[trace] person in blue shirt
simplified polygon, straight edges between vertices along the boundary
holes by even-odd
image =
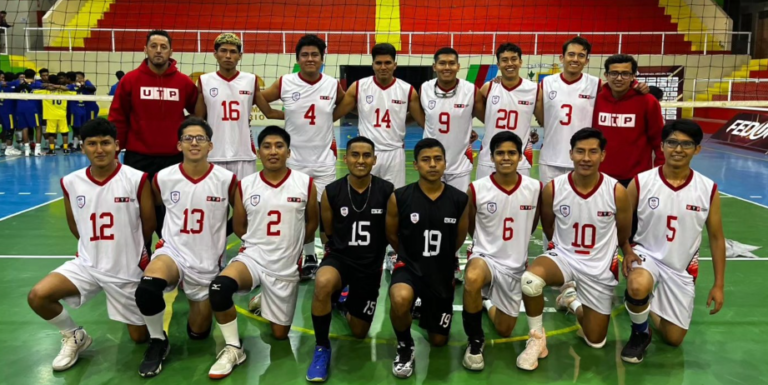
[[[15,112],[16,100],[12,99],[0,99],[0,123],[3,129],[2,136],[4,140],[2,145],[4,149],[3,153],[7,156],[18,156],[22,154],[21,152],[13,147],[13,143],[15,128],[14,116]],[[9,72],[7,73],[0,74],[0,93],[6,93],[15,92],[15,86],[10,85],[16,80],[16,74]]]
[[[42,100],[38,100],[37,105],[41,120],[41,129],[37,130],[35,134],[36,143],[42,143],[42,134],[46,129],[47,123],[43,115],[43,111]],[[42,83],[43,89],[49,84],[49,70],[46,68],[41,68],[38,72],[40,82]],[[35,150],[36,157],[38,154],[38,150]]]
[[[87,113],[86,102],[82,101],[71,101],[68,105],[68,122],[72,129],[73,138],[72,141],[72,151],[80,151],[79,131],[83,124],[87,122]],[[67,88],[71,91],[75,92],[78,94],[83,94],[89,88],[83,83],[78,82],[78,76],[76,72],[67,72],[66,76],[68,81]]]
[[[119,83],[125,74],[124,72],[120,70],[115,73],[116,78],[117,76],[118,82],[111,86],[110,90],[108,94],[110,96],[114,96],[116,92]]]
[[[41,122],[41,116],[36,100],[27,100],[21,99],[17,101],[15,111],[16,126],[18,130],[22,132],[22,140],[25,156],[31,156],[30,143],[30,130],[40,130]],[[27,68],[23,73],[19,74],[19,78],[11,84],[16,87],[16,92],[21,93],[31,94],[36,90],[43,89],[42,82],[35,80],[36,71]],[[38,155],[39,149],[36,145],[35,155]]]
[[[95,95],[97,88],[89,80],[85,78],[84,72],[76,72],[76,84],[81,84],[81,94],[86,95]],[[99,114],[99,106],[97,102],[93,101],[85,101],[86,117],[83,123],[95,119]]]

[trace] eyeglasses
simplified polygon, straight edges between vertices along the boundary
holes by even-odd
[[[458,88],[459,85],[457,81],[457,83],[455,87],[451,90],[446,92],[444,92],[439,88],[438,83],[439,82],[435,82],[434,87],[434,92],[437,97],[445,99],[446,98],[451,98],[456,95]]]
[[[694,149],[696,146],[695,142],[691,141],[680,141],[672,139],[668,139],[664,141],[664,145],[668,148],[671,149],[676,149],[680,145],[682,149],[687,150]]]
[[[194,136],[190,135],[183,135],[181,138],[181,142],[189,144],[193,142],[193,140],[197,142],[198,144],[202,144],[206,143],[210,140],[207,136],[201,135]]]
[[[611,79],[615,79],[619,77],[626,80],[626,79],[630,79],[635,75],[631,72],[620,72],[612,71],[606,73],[607,77]]]

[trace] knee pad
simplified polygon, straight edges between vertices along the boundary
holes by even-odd
[[[522,291],[526,296],[531,297],[535,297],[541,295],[545,286],[546,286],[546,282],[540,277],[535,274],[525,271],[521,278],[522,286]]]
[[[594,343],[590,342],[586,336],[585,334],[583,337],[583,338],[586,344],[591,347],[595,349],[600,349],[604,347],[607,341],[607,336],[602,342],[596,343]]]
[[[187,326],[187,332],[190,339],[195,340],[203,340],[207,338],[210,334],[211,333],[212,325],[212,323],[206,331],[199,333],[195,333],[191,328],[188,321]]]
[[[135,298],[136,304],[142,314],[146,316],[151,316],[161,313],[165,308],[165,304],[163,296],[163,292],[168,284],[166,280],[160,278],[150,277],[143,277],[138,286],[135,292]]]
[[[232,298],[235,292],[237,292],[239,285],[233,278],[225,276],[217,276],[211,283],[209,287],[209,300],[211,305],[211,309],[215,312],[223,312],[233,307],[234,303]]]
[[[649,295],[642,299],[635,299],[630,296],[628,292],[629,291],[625,289],[625,302],[631,305],[636,306],[644,306],[648,303],[650,299],[650,295]]]

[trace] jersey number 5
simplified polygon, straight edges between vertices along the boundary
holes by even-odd
[[[673,221],[674,222],[678,220],[678,216],[668,216],[667,219],[667,228],[671,233],[666,235],[666,240],[669,242],[675,241],[674,240],[676,236],[676,229],[673,225]]]

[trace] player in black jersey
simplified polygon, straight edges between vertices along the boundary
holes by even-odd
[[[427,330],[432,346],[444,346],[447,342],[452,319],[454,290],[454,276],[456,253],[464,242],[468,228],[468,198],[466,193],[440,181],[446,168],[445,149],[440,142],[432,138],[426,138],[417,143],[414,150],[414,165],[419,173],[419,181],[397,189],[389,200],[386,221],[386,235],[390,243],[397,252],[397,258],[392,275],[390,290],[390,317],[398,340],[397,355],[393,364],[393,375],[402,378],[410,377],[414,369],[414,343],[409,330],[412,322],[410,311],[417,296],[421,299],[422,307],[419,326]]]
[[[312,318],[316,339],[316,346],[313,360],[307,372],[306,379],[313,382],[324,382],[327,378],[331,352],[329,333],[331,321],[331,302],[345,286],[350,289],[345,303],[347,320],[354,336],[363,339],[369,331],[376,307],[387,240],[385,232],[386,212],[388,201],[394,189],[393,184],[370,173],[376,162],[374,143],[366,137],[355,137],[348,142],[344,160],[348,168],[348,175],[328,185],[321,198],[321,216],[328,239],[325,256],[316,275],[312,309]]]

